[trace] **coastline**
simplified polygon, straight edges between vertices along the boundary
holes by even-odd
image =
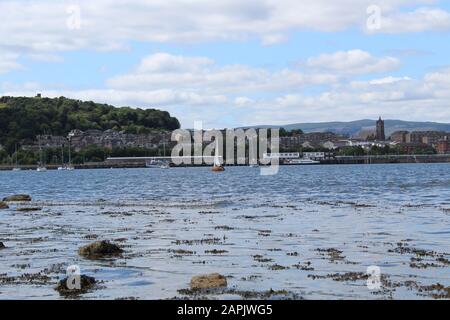
[[[308,164],[311,165],[334,165],[379,164],[422,163],[450,163],[450,154],[445,154],[441,155],[399,155],[377,156],[354,156],[338,157],[331,159],[320,160],[320,164]],[[145,162],[141,161],[130,161],[126,162],[110,161],[74,165],[75,169],[123,169],[146,168]],[[37,165],[25,165],[23,166],[18,166],[22,171],[36,170]],[[0,165],[0,171],[10,171],[17,166],[8,165]],[[211,165],[193,165],[173,166],[174,168],[179,167],[208,167]],[[48,165],[47,170],[57,170],[60,165]],[[279,163],[283,166],[305,166],[305,164],[295,164]],[[247,166],[245,165],[224,165],[227,166]]]

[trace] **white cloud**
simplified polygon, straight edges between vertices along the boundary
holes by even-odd
[[[190,72],[194,72],[199,70],[200,68],[209,66],[213,64],[213,61],[208,58],[204,57],[192,57],[178,56],[172,55],[165,53],[158,53],[147,57],[142,60],[140,64],[136,69],[137,73],[141,74],[148,73],[167,73],[174,72],[178,73],[181,71]]]
[[[1,0],[0,5],[0,17],[2,24],[0,31],[0,46],[13,48],[23,54],[32,51],[54,52],[89,48],[99,50],[114,50],[126,48],[131,41],[144,41],[182,43],[192,43],[206,41],[239,41],[251,38],[260,38],[265,45],[275,44],[286,41],[290,32],[311,30],[333,32],[347,30],[355,27],[364,30],[368,17],[366,9],[375,3],[381,8],[384,27],[378,32],[411,32],[431,30],[450,30],[450,13],[433,5],[437,2],[430,0],[321,0],[309,1],[287,0],[233,0],[221,1],[199,0],[195,1],[177,0],[118,0],[74,1],[32,0],[28,1],[16,0]],[[80,11],[80,28],[70,28],[68,23],[74,18],[73,11],[68,12],[68,8],[78,4]],[[408,11],[409,6],[429,5],[412,11]]]
[[[236,106],[243,107],[251,105],[255,103],[255,100],[252,99],[247,97],[238,97],[234,99],[234,103]]]
[[[199,0],[194,1],[178,0],[98,0],[94,1],[68,0],[59,1],[47,0],[1,0],[0,5],[0,17],[2,24],[0,31],[0,51],[7,51],[19,55],[28,55],[32,58],[48,61],[60,61],[58,53],[86,49],[103,51],[122,50],[128,49],[133,41],[165,43],[192,43],[222,41],[245,41],[251,39],[259,39],[263,45],[274,45],[288,41],[289,34],[298,31],[314,31],[337,32],[357,28],[365,32],[368,17],[366,9],[374,3],[380,7],[382,15],[381,28],[375,33],[395,33],[429,31],[450,31],[450,12],[438,7],[438,2],[434,0],[321,0],[309,1],[287,0],[233,0],[221,1]],[[70,23],[74,17],[74,11],[67,10],[77,5],[80,10],[80,28],[72,28]],[[1,73],[14,70],[18,65],[2,65]]]
[[[107,81],[108,86],[116,89],[135,90],[157,90],[171,88],[178,91],[195,92],[208,92],[215,95],[233,94],[255,92],[268,92],[293,89],[313,85],[323,85],[338,82],[338,76],[328,73],[302,73],[298,70],[284,69],[273,71],[241,65],[231,65],[219,66],[213,61],[205,57],[193,57],[177,56],[164,53],[157,53],[144,58],[141,62],[133,71],[128,74],[113,77]]]
[[[344,82],[330,90],[326,90],[314,95],[308,95],[300,93],[293,93],[282,95],[273,99],[259,102],[253,105],[254,113],[248,112],[248,116],[244,117],[242,121],[257,124],[275,123],[276,124],[302,122],[334,121],[367,118],[376,118],[381,115],[386,118],[424,121],[424,120],[444,122],[450,121],[450,109],[449,105],[450,93],[448,89],[450,82],[450,68],[445,68],[425,75],[422,79],[416,80],[406,77],[390,77],[372,80]]]
[[[388,77],[383,78],[379,79],[376,79],[369,81],[370,84],[375,85],[391,84],[394,83],[401,81],[408,81],[412,80],[411,78],[407,77],[394,77],[390,76]]]
[[[411,12],[401,12],[388,16],[382,16],[379,30],[370,30],[367,32],[380,33],[408,33],[413,32],[436,31],[446,31],[450,30],[450,12],[437,8],[420,8]]]
[[[306,64],[308,67],[320,70],[325,70],[339,73],[352,75],[372,73],[381,73],[393,70],[401,65],[398,59],[391,57],[375,58],[370,53],[360,50],[351,50],[349,51],[341,51],[330,54],[323,54],[319,56],[308,59]]]
[[[425,76],[425,79],[428,85],[436,87],[447,88],[447,90],[450,86],[450,67],[449,67],[447,68],[446,68],[429,73]]]
[[[15,70],[22,69],[23,67],[17,61],[18,56],[14,54],[4,53],[0,53],[0,74],[6,73]]]
[[[27,57],[35,61],[44,62],[63,62],[64,60],[64,58],[59,55],[46,53],[32,53],[28,55],[27,56]]]
[[[74,98],[109,103],[119,106],[126,105],[137,107],[153,107],[166,109],[181,120],[184,127],[192,127],[194,120],[201,120],[209,127],[222,127],[228,125],[282,124],[309,121],[320,121],[343,120],[378,117],[397,118],[411,120],[450,121],[450,110],[448,102],[450,98],[450,68],[445,68],[428,73],[421,79],[391,76],[362,81],[349,80],[345,78],[319,90],[309,91],[293,84],[314,77],[310,75],[300,75],[294,70],[271,71],[240,66],[249,77],[241,79],[236,83],[228,85],[227,91],[221,89],[223,85],[222,81],[227,81],[226,70],[237,66],[218,66],[213,62],[201,57],[166,57],[161,60],[149,58],[143,60],[145,66],[151,65],[151,70],[162,70],[157,73],[158,80],[150,79],[153,87],[139,86],[139,79],[134,79],[137,73],[143,71],[140,64],[129,76],[133,83],[126,85],[127,78],[116,77],[116,87],[109,86],[105,89],[79,90],[56,89],[50,90],[33,83],[23,87],[3,85],[0,89],[7,95],[34,95],[40,91],[46,96],[56,97],[61,95]],[[166,58],[178,61],[196,61],[197,65],[190,65],[188,69],[182,64],[178,65],[179,73],[173,68],[166,69],[152,63],[155,61],[165,61]],[[257,98],[242,92],[241,87],[265,89],[258,92]],[[162,87],[155,84],[168,74],[169,78]],[[186,74],[196,81],[185,83]],[[207,77],[208,71],[212,78],[218,80],[210,82]],[[139,76],[148,76],[147,71]],[[270,85],[274,80],[279,83]],[[157,53],[156,58],[163,56]]]
[[[288,36],[284,34],[266,34],[268,35],[263,35],[261,39],[263,45],[267,46],[280,44],[284,43],[288,41]]]
[[[146,57],[127,74],[119,75],[109,79],[105,85],[105,89],[75,90],[62,88],[50,90],[44,86],[34,83],[28,83],[22,86],[3,84],[0,88],[5,95],[35,95],[37,91],[51,97],[64,96],[80,99],[139,107],[154,107],[166,109],[182,120],[184,127],[192,126],[192,121],[200,119],[210,126],[219,127],[225,125],[222,119],[240,125],[309,121],[341,120],[371,117],[381,114],[386,117],[402,118],[416,120],[450,120],[450,113],[447,102],[450,98],[450,68],[445,68],[428,73],[420,80],[404,77],[389,76],[367,80],[353,80],[351,76],[366,73],[386,72],[397,67],[400,61],[389,57],[376,58],[360,49],[317,56],[308,60],[302,72],[296,68],[287,68],[276,70],[252,67],[245,65],[220,65],[208,57],[172,55],[165,53],[156,53]],[[10,60],[16,57],[9,55],[5,55]]]

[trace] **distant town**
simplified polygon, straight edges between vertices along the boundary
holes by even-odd
[[[280,152],[289,156],[280,156],[282,161],[297,157],[317,160],[323,163],[368,163],[363,157],[372,157],[376,162],[376,157],[390,156],[389,162],[397,162],[402,155],[404,160],[413,155],[417,163],[417,156],[421,156],[423,162],[429,162],[432,156],[450,155],[450,132],[438,131],[395,131],[388,138],[385,133],[385,121],[380,117],[374,124],[375,131],[367,133],[366,138],[345,136],[329,132],[319,132],[305,133],[301,130],[295,130],[287,131],[280,127]],[[77,129],[69,132],[68,136],[38,135],[33,143],[21,145],[3,161],[3,166],[33,165],[37,162],[56,165],[70,162],[78,165],[102,163],[106,166],[126,164],[108,160],[120,157],[168,157],[175,142],[171,141],[171,131],[157,130],[143,134],[133,134],[110,129],[105,131],[97,130],[90,130],[82,131]],[[449,157],[440,157],[437,162],[450,161]]]

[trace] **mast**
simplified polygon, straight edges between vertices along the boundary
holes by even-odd
[[[216,140],[215,153],[214,162],[214,166],[219,167],[221,166],[219,155],[219,144],[217,138]]]
[[[69,137],[69,152],[68,150],[69,158],[69,166],[70,168],[72,164],[71,163],[71,140]]]
[[[219,150],[219,143],[217,137],[216,140],[215,153],[214,160],[214,164],[212,168],[212,171],[215,172],[222,172],[225,170],[220,161]]]
[[[40,161],[40,165],[42,168],[43,164],[43,159],[42,150],[40,136],[39,136],[38,140],[39,146]]]
[[[18,166],[18,159],[17,148],[17,144],[16,142],[15,149],[15,154],[16,158],[15,165],[17,169]]]
[[[62,144],[61,151],[61,162],[63,168],[64,166],[64,144]]]
[[[163,141],[163,153],[164,153],[163,155],[165,158],[166,154],[166,143],[164,139]]]

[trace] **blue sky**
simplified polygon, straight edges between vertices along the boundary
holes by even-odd
[[[2,23],[0,30],[0,95],[32,96],[39,92],[50,97],[62,95],[78,99],[144,108],[152,107],[167,110],[179,118],[184,127],[192,127],[195,121],[203,121],[205,127],[227,127],[263,124],[282,124],[339,120],[344,121],[379,117],[395,119],[450,122],[450,33],[450,1],[419,0],[359,1],[357,5],[348,0],[318,0],[314,2],[286,0],[249,1],[244,3],[235,0],[211,2],[174,0],[92,1],[63,1],[57,4],[47,0],[6,0],[0,4]],[[373,15],[373,5],[379,11]]]

